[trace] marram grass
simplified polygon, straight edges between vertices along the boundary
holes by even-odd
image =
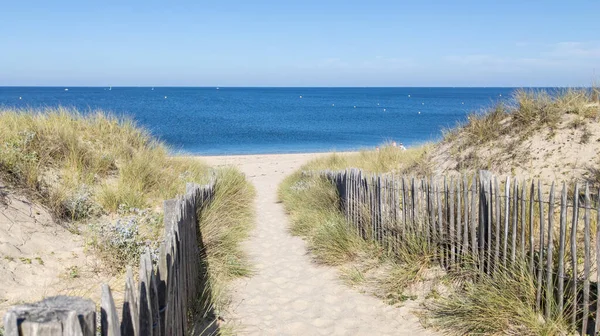
[[[221,311],[227,302],[226,287],[231,279],[249,274],[250,266],[238,245],[246,238],[254,219],[253,206],[254,190],[242,173],[232,168],[212,169],[201,161],[193,158],[171,157],[166,147],[129,119],[117,118],[101,111],[91,111],[85,114],[73,109],[59,107],[36,110],[0,109],[0,178],[27,193],[50,210],[57,220],[72,223],[75,228],[84,223],[90,223],[84,233],[93,250],[102,257],[107,268],[120,271],[128,264],[135,264],[138,246],[148,241],[159,241],[163,232],[161,208],[163,200],[185,193],[185,185],[189,182],[204,184],[216,177],[214,201],[202,210],[199,224],[206,256],[205,275],[209,282],[207,293],[198,300],[203,307]],[[110,222],[116,217],[121,221],[115,224]]]

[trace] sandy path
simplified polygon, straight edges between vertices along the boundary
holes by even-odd
[[[239,167],[255,185],[257,190],[257,226],[244,246],[256,270],[255,276],[240,280],[233,284],[231,310],[225,318],[227,322],[232,323],[242,335],[428,335],[433,334],[421,328],[417,318],[409,312],[410,308],[395,308],[385,304],[378,299],[358,292],[340,283],[335,268],[316,265],[307,254],[306,243],[300,238],[291,236],[287,230],[288,222],[282,205],[278,203],[276,194],[278,185],[285,177],[310,159],[324,154],[291,154],[287,155],[267,155],[206,157],[202,159],[213,165],[233,165]]]

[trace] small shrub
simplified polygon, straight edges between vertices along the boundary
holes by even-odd
[[[568,126],[573,129],[578,129],[586,125],[586,122],[584,118],[580,117],[575,117],[569,124]]]
[[[474,113],[468,116],[468,122],[462,130],[465,134],[465,138],[472,144],[482,144],[490,141],[505,133],[505,127],[503,123],[507,115],[504,105],[499,104],[490,113],[476,114]]]
[[[140,236],[139,230],[140,225],[138,216],[130,216],[128,217],[120,218],[110,225],[100,224],[102,225],[90,225],[92,236],[91,244],[110,267],[119,271],[128,265],[136,264],[142,252],[144,244]]]
[[[581,137],[580,142],[581,144],[585,144],[589,143],[589,141],[592,135],[593,135],[592,133],[587,126],[583,128]]]
[[[81,277],[80,276],[79,270],[78,266],[72,266],[67,269],[67,273],[68,277],[73,279]]]

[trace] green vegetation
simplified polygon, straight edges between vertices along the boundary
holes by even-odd
[[[339,198],[335,189],[329,182],[319,178],[304,177],[301,173],[295,173],[287,178],[280,187],[279,196],[289,214],[292,223],[291,230],[292,234],[298,235],[306,238],[310,249],[318,262],[330,265],[339,265],[363,256],[371,257],[381,253],[380,249],[373,245],[366,242],[348,229],[345,219],[338,209],[339,205]]]
[[[215,196],[210,204],[201,211],[199,221],[203,244],[206,255],[207,278],[210,285],[210,291],[203,294],[200,304],[204,307],[204,311],[214,310],[218,315],[226,305],[228,301],[226,290],[227,284],[233,279],[249,275],[251,271],[251,266],[240,247],[240,243],[245,240],[252,226],[254,219],[254,213],[253,200],[255,196],[255,191],[251,183],[247,181],[242,173],[232,168],[225,168],[218,171],[215,189]]]
[[[84,115],[72,109],[59,108],[40,111],[22,110],[0,110],[0,173],[10,181],[25,188],[36,195],[58,218],[74,220],[86,218],[106,212],[114,214],[122,204],[129,208],[140,208],[153,207],[162,201],[184,191],[186,182],[204,183],[208,181],[208,167],[196,160],[169,157],[166,147],[152,138],[147,132],[139,128],[130,120],[121,120],[100,112],[94,112]]]
[[[522,140],[527,138],[544,127],[554,131],[565,120],[565,116],[569,116],[568,127],[575,129],[584,125],[590,120],[596,120],[600,114],[600,110],[597,97],[598,89],[566,89],[566,90],[550,93],[544,90],[518,90],[514,95],[514,103],[508,106],[501,104],[490,110],[482,113],[473,113],[469,115],[467,122],[445,132],[444,141],[449,142],[458,140],[460,149],[468,146],[481,145],[496,139],[500,136],[505,135],[515,136]]]
[[[405,292],[408,287],[423,280],[426,272],[431,266],[431,256],[426,242],[416,238],[401,246],[397,254],[393,255],[382,246],[374,241],[362,239],[357,233],[349,229],[348,225],[339,209],[339,197],[334,186],[323,178],[304,176],[299,172],[287,177],[280,187],[279,195],[291,219],[291,232],[306,239],[310,250],[318,263],[343,267],[344,280],[355,286],[374,284],[373,288],[365,288],[392,305],[415,297]],[[372,154],[360,154],[353,159],[337,155],[307,164],[302,169],[311,169],[316,166],[321,166],[326,162],[340,162],[340,160],[359,160]]]
[[[568,322],[564,320],[558,311],[556,302],[551,302],[550,317],[546,319],[540,313],[535,311],[536,301],[536,284],[535,279],[528,270],[528,266],[526,260],[518,260],[510,267],[501,267],[495,273],[493,277],[480,272],[476,266],[462,268],[460,276],[464,279],[478,279],[474,281],[469,280],[458,283],[449,295],[441,296],[428,305],[435,324],[458,335],[480,334],[485,335],[567,335],[571,331]]]
[[[388,143],[382,145],[379,151],[370,151],[364,150],[357,153],[332,154],[312,161],[301,168],[304,170],[343,170],[347,168],[356,168],[375,173],[387,173],[391,172],[402,173],[411,173],[415,174],[426,175],[431,173],[431,167],[426,158],[432,148],[432,144],[426,144],[406,150],[403,150]]]
[[[136,265],[142,249],[146,247],[157,248],[163,233],[162,201],[185,192],[186,183],[206,184],[216,177],[216,194],[211,204],[202,209],[199,222],[207,265],[205,277],[210,281],[209,291],[200,300],[205,307],[221,309],[227,300],[224,289],[229,280],[249,274],[250,267],[238,245],[246,237],[253,221],[253,206],[254,190],[239,171],[231,168],[212,169],[197,159],[169,156],[167,148],[128,119],[119,119],[97,110],[83,114],[73,109],[61,108],[48,108],[41,110],[0,110],[0,179],[19,188],[36,201],[47,207],[58,221],[70,225],[71,230],[85,235],[90,248],[103,258],[105,267],[115,272],[121,272],[126,265]],[[69,268],[66,276],[73,279],[79,276],[78,268]]]
[[[20,257],[19,259],[22,263],[27,264],[31,264],[32,262],[31,258]]]
[[[549,318],[545,317],[536,310],[536,281],[529,272],[525,261],[517,262],[509,268],[501,269],[492,277],[481,273],[477,268],[467,265],[459,270],[443,272],[432,262],[431,247],[421,238],[409,237],[393,255],[376,243],[362,239],[348,227],[339,208],[339,197],[334,186],[321,178],[302,175],[300,171],[286,179],[280,188],[280,197],[291,217],[293,233],[305,237],[318,262],[342,266],[342,277],[349,285],[360,287],[392,304],[415,298],[411,290],[417,283],[429,283],[431,291],[418,293],[425,302],[426,314],[433,326],[443,328],[448,334],[517,335],[547,335],[568,334],[573,330],[557,310],[555,301],[551,303]],[[597,128],[594,122],[600,117],[599,92],[595,90],[566,90],[552,95],[542,91],[520,91],[515,94],[514,104],[497,106],[489,111],[470,115],[467,122],[446,133],[442,142],[403,151],[386,144],[378,151],[366,151],[356,154],[334,154],[314,160],[302,167],[301,171],[343,170],[349,168],[359,168],[369,172],[426,176],[441,172],[471,171],[486,167],[494,172],[499,159],[506,161],[512,174],[517,167],[512,160],[519,155],[532,161],[531,153],[535,150],[540,154],[537,162],[529,163],[535,169],[548,168],[548,163],[543,161],[549,156],[544,147],[551,141],[574,141],[580,144],[594,144]],[[588,180],[600,184],[600,173],[593,166],[588,169]],[[526,147],[524,153],[520,145],[526,140],[537,136],[534,148]],[[574,155],[559,164],[571,167],[578,158]],[[540,215],[536,212],[533,219],[537,223]],[[448,159],[456,160],[450,165],[446,163]],[[529,177],[538,176],[535,170]],[[578,246],[578,256],[583,253]],[[493,154],[485,153],[494,150]]]

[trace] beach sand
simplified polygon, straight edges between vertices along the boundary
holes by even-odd
[[[255,269],[253,276],[235,281],[232,286],[232,300],[229,311],[224,314],[225,323],[233,326],[242,335],[434,335],[433,331],[423,329],[412,310],[417,308],[415,302],[407,302],[405,306],[397,308],[383,303],[380,299],[361,293],[344,285],[339,278],[335,268],[318,265],[312,261],[304,241],[298,237],[291,236],[288,231],[288,220],[283,207],[277,200],[277,187],[283,179],[311,159],[326,155],[328,153],[296,154],[201,157],[204,161],[215,166],[233,165],[241,169],[257,189],[256,209],[257,217],[256,226],[243,246]]]

